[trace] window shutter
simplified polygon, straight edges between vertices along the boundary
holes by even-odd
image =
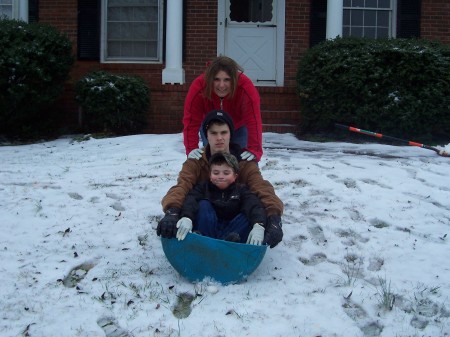
[[[421,0],[398,0],[397,34],[396,38],[420,38],[420,27],[421,5]]]
[[[99,60],[100,56],[100,0],[79,0],[78,5],[78,59],[83,60]]]
[[[311,0],[310,24],[310,48],[322,41],[326,40],[326,24],[327,4],[327,0]]]
[[[28,22],[31,23],[38,22],[39,20],[39,1],[37,0],[29,0],[28,9]]]

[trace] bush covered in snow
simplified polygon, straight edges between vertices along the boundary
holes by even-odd
[[[73,63],[72,48],[70,40],[60,32],[51,26],[35,23],[28,24],[22,21],[2,19],[0,25],[0,133],[10,137],[31,138],[49,134],[55,131],[56,123],[56,117],[51,107],[54,102],[61,94]]]
[[[332,40],[325,41],[309,50],[300,60],[297,76],[297,88],[302,108],[302,132],[327,131],[333,128],[334,123],[343,123],[379,132],[405,137],[416,137],[416,139],[432,139],[447,138],[450,133],[450,47],[439,43],[425,40],[401,39],[377,40],[350,38],[337,38]]]
[[[127,134],[139,132],[146,126],[146,114],[149,108],[149,88],[142,78],[134,76],[114,74],[103,71],[97,71],[86,75],[77,82],[75,88],[76,94],[76,98],[83,110],[83,124],[87,131],[92,132],[113,132],[119,134]]]

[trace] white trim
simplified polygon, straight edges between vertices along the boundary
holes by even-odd
[[[285,68],[284,70],[285,64],[284,62],[285,56],[285,0],[277,0],[277,48],[277,60],[276,65],[277,69],[276,78],[276,86],[280,87],[284,86],[284,76]]]
[[[343,24],[343,0],[327,0],[327,9],[326,32],[326,39],[333,39],[339,36],[342,36]]]
[[[166,40],[166,66],[162,72],[162,84],[176,84],[174,83],[185,84],[185,73],[182,67],[182,61],[183,29],[183,0],[167,0],[167,17]]]
[[[28,4],[28,0],[19,0],[18,18],[23,21],[28,22],[29,18],[29,12],[28,14],[29,9]]]
[[[392,18],[391,22],[392,28],[391,30],[392,38],[396,38],[397,36],[397,0],[392,0],[391,4],[392,8]]]
[[[105,61],[106,47],[106,35],[107,29],[106,16],[107,0],[101,0],[101,6],[100,10],[101,14],[100,33],[100,62],[103,63],[107,63],[107,61]]]
[[[217,33],[217,54],[218,56],[224,54],[225,40],[225,19],[226,15],[225,4],[225,0],[218,0],[218,12]]]

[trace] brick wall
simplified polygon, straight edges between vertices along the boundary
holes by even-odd
[[[421,37],[426,39],[437,40],[450,45],[450,1],[446,0],[422,0],[421,34]]]
[[[285,87],[291,88],[296,86],[296,75],[298,62],[301,56],[309,47],[309,28],[310,6],[310,1],[300,1],[286,0],[285,17]]]

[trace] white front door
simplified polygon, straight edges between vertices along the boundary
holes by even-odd
[[[284,42],[284,1],[280,0],[219,0],[218,50],[218,54],[229,56],[242,66],[246,75],[250,77],[256,86],[278,86],[283,85],[284,62],[280,62],[280,58],[284,59],[284,48],[280,48],[280,42]],[[283,1],[283,8],[279,8],[279,2]],[[282,12],[282,17],[278,11]]]

